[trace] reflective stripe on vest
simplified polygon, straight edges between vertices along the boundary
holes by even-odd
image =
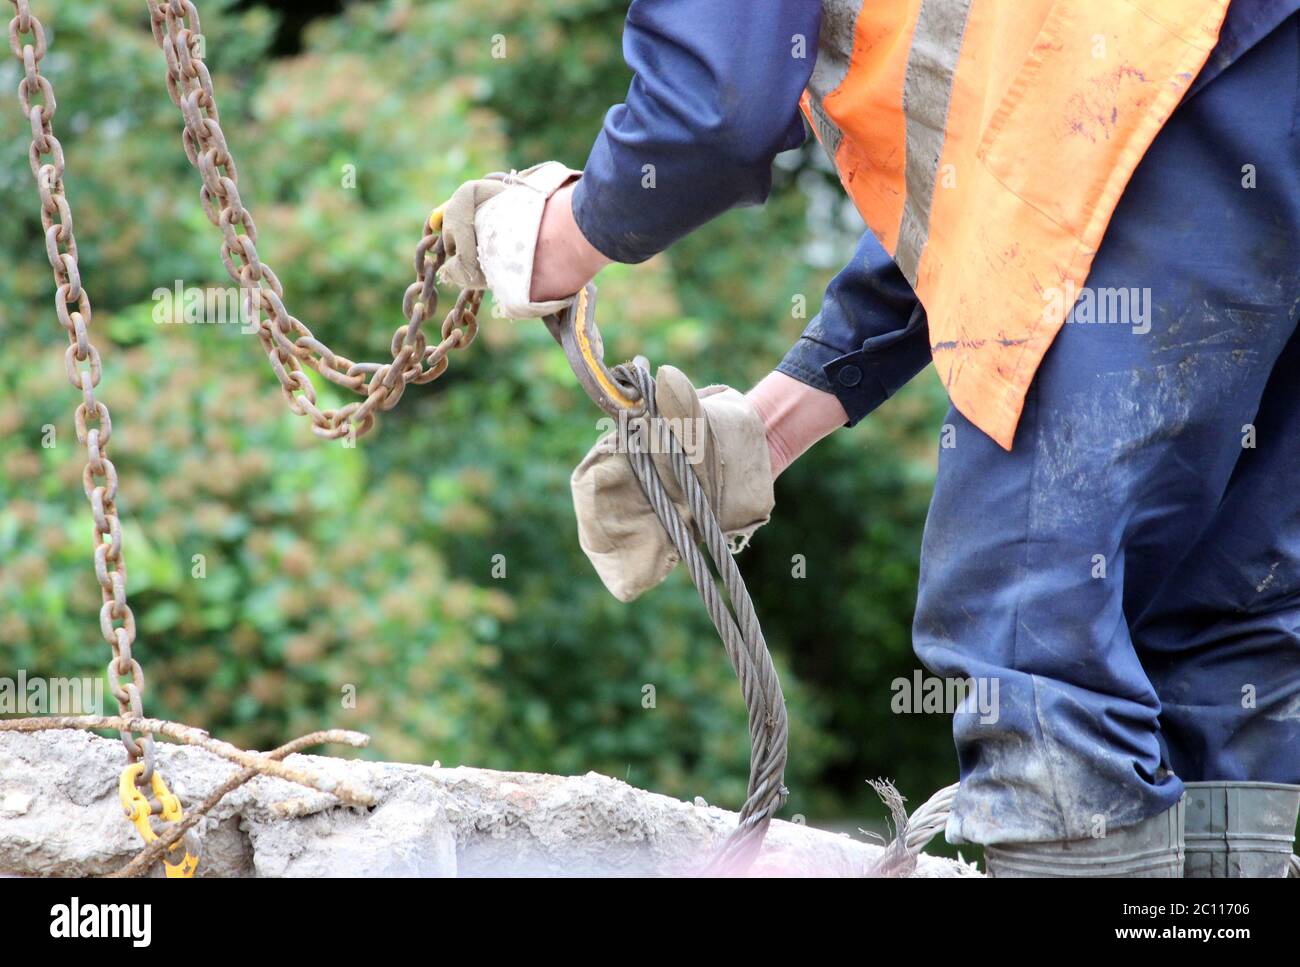
[[[815,133],[836,164],[842,183],[871,229],[912,284],[927,312],[935,365],[955,407],[1001,445],[1010,450],[1027,388],[1088,274],[1107,224],[1133,171],[1203,65],[1215,43],[1229,0],[825,0],[818,58],[802,105]]]

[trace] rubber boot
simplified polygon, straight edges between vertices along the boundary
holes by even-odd
[[[1182,800],[1173,807],[1134,826],[1111,830],[1103,837],[1064,841],[998,844],[984,847],[988,875],[995,878],[1044,877],[1180,878],[1183,874],[1184,859],[1183,846],[1184,804]]]
[[[1186,847],[1185,878],[1281,878],[1288,876],[1300,803],[1300,786],[1260,782],[1213,781],[1186,783]]]

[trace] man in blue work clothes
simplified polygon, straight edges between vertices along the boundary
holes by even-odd
[[[1086,288],[1146,293],[1142,326],[1098,324],[1096,300],[1079,299],[1043,355],[1002,446],[956,406],[947,416],[957,445],[943,449],[923,546],[913,643],[920,660],[937,675],[1000,682],[999,716],[959,713],[953,721],[962,781],[946,832],[950,841],[982,843],[993,875],[1179,876],[1186,875],[1286,875],[1300,796],[1300,340],[1300,1],[1233,0],[1203,68],[1187,73],[1174,110],[1136,163],[1092,257]],[[623,50],[635,77],[625,103],[611,109],[580,178],[551,189],[537,236],[530,295],[538,304],[573,294],[608,261],[639,263],[728,208],[766,199],[774,155],[804,142],[799,97],[837,68],[839,82],[868,51],[854,47],[843,4],[808,0],[638,0],[629,11]],[[762,429],[771,478],[823,435],[867,416],[944,349],[914,290],[926,282],[925,257],[908,262],[909,210],[896,239],[867,231],[800,340],[746,399]],[[627,601],[662,578],[676,560],[662,539],[631,534],[601,546],[592,519],[639,491],[594,452],[574,476],[575,499],[584,546],[610,589]],[[923,0],[916,30],[947,27],[957,11],[956,45],[978,41],[980,4]],[[960,87],[939,103],[950,129],[947,143],[930,141],[937,123],[906,116],[907,149],[931,164],[951,145]],[[901,86],[914,98],[945,55],[914,41]],[[724,419],[712,429],[727,466],[754,468],[743,443]],[[761,496],[733,514],[730,531],[748,536],[771,509]],[[792,35],[822,38],[818,63],[791,57]],[[822,145],[835,150],[841,132],[814,109]],[[651,205],[641,179],[647,164],[657,172]],[[838,67],[829,42],[848,36]],[[921,197],[909,166],[906,193]],[[925,215],[944,202],[926,194]]]

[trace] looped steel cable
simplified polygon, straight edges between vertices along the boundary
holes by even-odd
[[[695,471],[678,440],[659,418],[655,399],[655,382],[645,365],[624,363],[612,371],[625,390],[641,399],[653,443],[649,449],[642,449],[637,434],[629,434],[629,461],[651,505],[680,554],[718,632],[739,682],[747,707],[751,743],[749,787],[737,827],[710,860],[704,873],[736,875],[745,871],[756,858],[770,821],[789,794],[782,781],[788,754],[788,718],[780,683],[746,585],[733,559],[729,545]],[[667,493],[651,453],[657,445],[670,454],[673,473],[727,593],[728,607],[688,526]]]

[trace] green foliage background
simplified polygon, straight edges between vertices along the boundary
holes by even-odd
[[[629,607],[606,595],[577,547],[567,475],[597,435],[595,413],[541,326],[486,318],[479,339],[437,384],[413,390],[356,449],[320,442],[286,408],[256,341],[232,326],[159,325],[152,320],[156,287],[225,285],[216,232],[204,219],[141,0],[64,0],[32,6],[50,31],[45,71],[56,87],[84,278],[95,305],[93,328],[107,367],[100,396],[112,408],[132,606],[138,618],[149,713],[181,719],[258,748],[325,725],[371,732],[371,757],[565,773],[598,770],[665,793],[736,805],[743,797],[748,751],[743,706],[728,664],[684,574]],[[554,157],[580,168],[606,108],[621,99],[629,78],[618,47],[625,6],[613,0],[388,0],[336,9],[299,4],[290,20],[271,5],[200,2],[224,126],[240,165],[241,193],[258,220],[260,252],[283,279],[291,311],[352,358],[384,359],[423,218],[465,178]],[[776,518],[741,559],[783,675],[792,718],[789,814],[824,822],[873,821],[880,813],[863,780],[889,774],[915,802],[955,776],[946,718],[890,714],[890,680],[912,672],[909,624],[942,395],[929,372],[863,426],[834,436],[781,478]],[[101,675],[108,651],[98,633],[89,521],[71,419],[78,395],[67,385],[26,150],[29,132],[13,94],[20,74],[8,58],[0,72],[0,267],[0,674]],[[827,178],[809,150],[781,160],[770,204],[729,214],[646,265],[601,274],[601,315],[610,357],[673,361],[699,381],[748,386],[769,370],[807,322],[791,311],[800,294],[814,313],[826,281],[852,251],[853,223],[825,213]],[[506,579],[492,579],[493,555],[505,555]],[[643,685],[656,686],[656,708],[642,708]],[[793,555],[806,559],[807,578],[792,577]],[[195,554],[206,557],[206,578],[191,576]],[[358,689],[355,709],[340,702],[345,685]],[[45,426],[55,426],[56,446],[41,447]],[[343,187],[346,165],[356,169],[356,188]]]

